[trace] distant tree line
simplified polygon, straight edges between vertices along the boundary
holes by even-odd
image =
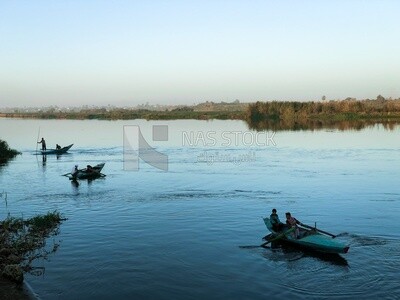
[[[190,119],[243,119],[245,109],[238,111],[196,111],[191,107],[181,107],[176,109],[161,111],[142,109],[129,109],[117,108],[110,110],[104,108],[92,109],[85,109],[75,112],[51,112],[47,111],[43,112],[25,113],[0,113],[0,117],[23,118],[54,119],[82,119],[117,120],[131,120],[135,119],[158,120]]]

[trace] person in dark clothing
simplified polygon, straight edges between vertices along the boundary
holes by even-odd
[[[270,216],[270,221],[272,225],[273,230],[277,232],[283,230],[284,224],[282,223],[281,222],[277,213],[277,211],[274,207],[274,209],[272,209],[272,212]]]
[[[47,150],[46,145],[46,143],[43,137],[42,137],[41,141],[37,142],[42,144],[42,149],[43,151]]]
[[[58,144],[56,144],[56,150],[60,150],[61,148],[62,147]]]

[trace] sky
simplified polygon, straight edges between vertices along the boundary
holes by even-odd
[[[343,99],[351,96],[358,99],[373,98],[380,94],[386,97],[400,97],[400,23],[398,19],[400,11],[400,0],[287,1],[220,0],[182,1],[125,1],[111,0],[25,1],[1,0],[0,5],[0,107],[105,105],[170,104],[192,104],[207,101],[234,101],[238,99],[242,102],[277,100],[320,100],[323,95],[328,99]]]

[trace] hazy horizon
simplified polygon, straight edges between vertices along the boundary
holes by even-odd
[[[397,14],[400,10],[400,3],[395,1],[354,1],[329,2],[305,1],[203,1],[199,2],[165,1],[96,1],[74,2],[66,1],[0,2],[0,107],[24,107],[97,105],[134,106],[144,103],[166,105],[192,104],[208,101],[221,102],[271,100],[320,100],[323,95],[328,99],[344,99],[348,97],[375,99],[377,95],[399,98],[400,66]]]

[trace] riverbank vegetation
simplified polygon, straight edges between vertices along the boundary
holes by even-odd
[[[386,100],[382,96],[378,96],[376,100],[364,100],[360,101],[350,98],[342,101],[302,102],[258,102],[250,104],[246,112],[246,120],[251,128],[261,130],[266,129],[281,130],[336,128],[344,130],[349,129],[359,129],[376,124],[381,124],[386,128],[391,129],[400,122],[400,99],[394,100]]]
[[[60,245],[55,242],[50,246],[46,246],[46,238],[59,234],[59,225],[65,220],[59,212],[55,211],[42,215],[38,215],[28,219],[18,218],[9,216],[4,220],[0,222],[0,268],[2,277],[17,283],[23,283],[24,273],[28,272],[32,274],[40,275],[43,271],[43,267],[37,267],[33,266],[33,261],[40,258],[47,259],[50,254],[55,252]]]
[[[5,163],[9,160],[21,153],[19,151],[10,148],[7,142],[0,139],[0,164],[4,164]]]

